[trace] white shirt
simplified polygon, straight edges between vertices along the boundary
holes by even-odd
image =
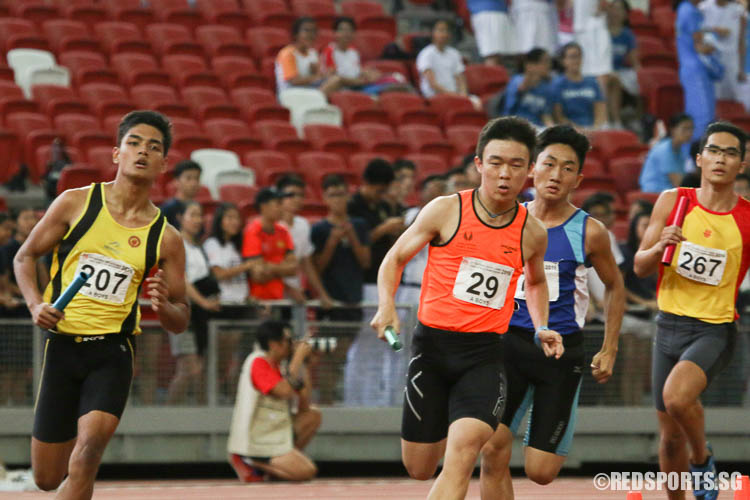
[[[294,216],[291,227],[287,226],[283,221],[281,223],[285,225],[291,234],[294,245],[294,254],[298,261],[313,254],[314,248],[310,238],[311,231],[311,227],[308,221],[304,217],[298,216]],[[299,276],[292,276],[284,278],[284,283],[291,287],[301,288],[301,280]]]
[[[332,66],[336,74],[344,78],[355,79],[360,76],[361,70],[360,57],[358,51],[354,48],[350,46],[344,51],[340,50],[333,41],[324,51],[322,61],[323,65],[327,68]]]
[[[204,242],[203,247],[207,257],[209,265],[227,269],[241,265],[243,261],[240,254],[231,242],[226,242],[223,246],[216,237],[210,237]],[[245,303],[249,295],[249,289],[245,273],[240,273],[230,278],[218,281],[220,289],[220,300],[223,302],[239,304]]]
[[[205,257],[200,247],[189,242],[183,239],[184,243],[185,251],[186,278],[188,282],[193,283],[208,276],[210,272],[210,269]]]
[[[716,36],[717,46],[721,52],[731,52],[736,55],[739,48],[739,40],[741,19],[747,17],[747,14],[740,4],[736,2],[731,2],[724,6],[719,6],[715,0],[705,0],[699,4],[699,8],[704,16],[704,26],[708,28],[725,28],[729,30],[729,34],[725,37]],[[735,61],[738,61],[738,57],[735,57]]]
[[[436,94],[423,74],[427,70],[432,70],[438,84],[451,92],[457,92],[456,76],[463,73],[465,69],[460,53],[454,47],[446,47],[441,52],[434,44],[430,44],[419,53],[416,60],[416,67],[420,74],[420,90],[425,97],[432,97]]]
[[[604,26],[606,29],[606,16],[602,13],[597,14],[599,4],[599,0],[574,0],[573,5],[573,29],[575,32],[587,30],[597,27]]]

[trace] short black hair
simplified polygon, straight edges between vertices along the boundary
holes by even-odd
[[[638,212],[646,212],[649,214],[651,214],[655,205],[649,201],[645,199],[640,198],[633,201],[633,205],[634,204],[638,206]]]
[[[284,329],[291,329],[290,323],[278,320],[266,320],[261,323],[258,326],[256,334],[256,339],[262,350],[268,351],[270,341],[274,341],[281,342],[284,338]]]
[[[181,201],[177,206],[177,211],[175,215],[183,216],[189,207],[194,205],[198,206],[203,213],[203,207],[198,201],[194,200],[187,200],[185,201]]]
[[[596,192],[584,200],[584,201],[581,207],[585,212],[589,212],[594,207],[600,205],[610,205],[616,200],[612,194],[605,192]]]
[[[446,179],[446,180],[450,177],[456,175],[466,175],[466,172],[464,167],[455,167],[450,169],[443,174],[444,179]]]
[[[510,140],[519,142],[525,145],[529,152],[529,163],[531,162],[536,143],[536,130],[528,121],[522,118],[514,116],[494,118],[488,122],[480,132],[476,148],[476,155],[483,161],[483,153],[486,146],[491,140]]]
[[[651,210],[647,211],[640,211],[635,214],[629,223],[627,240],[626,244],[631,251],[636,252],[640,246],[640,242],[637,236],[637,228],[640,218],[645,217],[650,218],[651,214]]]
[[[373,158],[367,165],[363,174],[363,179],[367,184],[374,185],[389,185],[395,180],[395,175],[391,164],[387,161],[381,158]]]
[[[22,206],[10,209],[10,216],[12,220],[17,222],[19,217],[25,212],[30,211],[35,212],[36,209],[31,206],[25,205],[27,206]]]
[[[467,154],[461,159],[460,168],[466,170],[467,167],[475,165],[474,164],[475,153],[471,153]]]
[[[298,175],[293,173],[289,173],[284,175],[277,181],[276,186],[277,191],[282,192],[286,187],[291,186],[302,188],[304,189],[306,185],[303,179]]]
[[[334,21],[333,26],[333,30],[336,31],[339,27],[342,24],[347,23],[351,25],[354,30],[356,30],[356,24],[353,18],[346,16],[338,16]]]
[[[343,177],[337,174],[327,174],[322,180],[321,185],[323,192],[332,187],[336,187],[341,186],[348,187],[347,183]]]
[[[572,148],[578,158],[579,163],[577,172],[581,173],[585,161],[586,155],[590,148],[590,143],[587,137],[579,132],[571,126],[567,125],[557,125],[547,128],[538,135],[536,149],[535,158],[539,156],[547,146],[554,144],[563,144]]]
[[[541,62],[545,55],[547,55],[547,51],[544,49],[539,47],[535,47],[525,54],[524,59],[524,63],[536,63]]]
[[[294,20],[291,29],[291,34],[293,38],[297,36],[301,30],[303,25],[307,23],[314,23],[317,28],[317,24],[314,18],[307,16],[303,16]]]
[[[192,170],[197,170],[200,174],[202,171],[202,167],[197,162],[190,160],[184,160],[177,163],[175,167],[173,175],[175,178],[179,178],[183,173]]]
[[[274,187],[266,187],[259,190],[256,195],[254,203],[255,207],[259,210],[265,204],[271,201],[282,199],[279,193]]]
[[[394,161],[392,168],[393,168],[394,174],[402,170],[410,170],[415,173],[417,169],[416,165],[413,161],[403,158],[399,158]]]
[[[743,130],[731,123],[723,121],[718,121],[710,124],[701,138],[699,146],[699,152],[702,152],[707,143],[709,136],[716,133],[725,132],[734,135],[739,140],[740,160],[744,157],[746,149],[746,144],[748,140],[748,136]]]
[[[581,54],[583,53],[583,49],[582,49],[581,45],[574,41],[572,41],[567,43],[560,49],[559,54],[560,59],[562,59],[570,48],[574,48],[578,49]]]
[[[437,181],[445,181],[445,176],[441,174],[431,174],[422,180],[420,187],[420,190],[424,190],[427,185],[432,182]]]
[[[214,237],[223,245],[227,243],[224,237],[224,233],[222,227],[222,220],[224,216],[228,211],[233,210],[239,211],[238,207],[233,203],[227,202],[223,202],[216,208],[213,217],[210,236]],[[242,239],[243,235],[241,229],[237,234],[229,239],[228,242],[232,244],[238,253],[242,253]]]
[[[693,118],[685,112],[679,112],[681,113],[676,113],[669,117],[667,127],[669,135],[671,135],[672,130],[684,121],[689,121],[693,122]]]
[[[163,156],[166,157],[171,146],[172,140],[171,123],[166,116],[158,112],[150,110],[137,110],[129,113],[124,116],[118,125],[117,146],[119,147],[123,139],[130,129],[140,124],[144,124],[154,127],[162,133],[163,147]]]
[[[750,183],[750,175],[744,172],[740,173],[736,176],[735,181],[742,180],[746,181],[749,185]]]
[[[442,17],[444,18],[439,18],[435,20],[432,24],[430,28],[430,31],[434,31],[438,24],[442,23],[446,24],[448,30],[452,32],[454,28],[454,24],[450,19],[446,18]]]

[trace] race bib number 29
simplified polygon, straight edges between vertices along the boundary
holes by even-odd
[[[123,304],[127,291],[134,275],[134,270],[129,264],[103,255],[90,253],[83,253],[79,258],[76,276],[82,271],[90,276],[88,280],[78,292],[92,298],[114,303]]]
[[[715,286],[720,284],[724,273],[727,259],[727,254],[726,250],[706,247],[683,240],[677,262],[676,272],[686,278],[702,283]]]
[[[498,310],[502,308],[505,302],[506,293],[513,275],[514,268],[500,264],[471,257],[464,257],[456,277],[453,291],[453,295],[456,299],[482,306]]]

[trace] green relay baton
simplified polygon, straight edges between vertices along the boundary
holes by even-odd
[[[388,343],[393,350],[397,352],[401,350],[403,346],[399,339],[399,335],[392,326],[385,327],[384,334],[386,339]]]

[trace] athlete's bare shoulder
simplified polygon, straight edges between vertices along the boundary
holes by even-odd
[[[78,188],[68,189],[56,197],[45,214],[69,225],[73,223],[83,213],[88,195],[91,189],[91,185]]]
[[[438,197],[428,203],[420,212],[416,221],[423,225],[423,228],[439,236],[439,241],[448,241],[457,229],[460,220],[461,206],[460,196],[455,194]]]
[[[172,252],[182,250],[184,253],[184,245],[182,237],[179,231],[173,226],[165,221],[165,226],[161,246],[161,255],[166,256]]]
[[[545,225],[536,217],[527,211],[527,219],[523,231],[523,235],[524,239],[529,239],[536,243],[542,237],[546,242],[547,230]]]

